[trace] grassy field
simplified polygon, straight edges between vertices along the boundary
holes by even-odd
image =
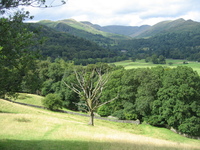
[[[192,69],[198,72],[199,75],[200,73],[200,63],[198,62],[193,61],[180,60],[172,59],[168,59],[166,60],[166,64],[154,64],[150,62],[148,63],[146,63],[144,59],[142,60],[138,60],[135,62],[130,61],[132,60],[127,60],[114,63],[114,64],[118,66],[119,65],[123,66],[126,68],[124,69],[140,68],[145,68],[150,67],[148,68],[159,66],[169,67],[186,66],[194,68]],[[184,61],[187,62],[189,63],[187,64],[183,64]],[[172,63],[172,65],[169,65],[169,63]]]
[[[100,120],[95,119],[95,127],[87,126],[88,118],[84,117],[61,113],[25,106],[2,100],[0,100],[0,149],[3,150],[49,150],[98,150],[159,150],[196,150],[200,149],[200,141],[183,137],[168,130],[163,128],[159,128],[144,124],[140,125],[117,123]],[[24,103],[26,98],[28,102],[30,99],[34,100],[34,104],[39,103],[40,105],[42,97],[26,94],[20,94],[21,98],[23,97]]]

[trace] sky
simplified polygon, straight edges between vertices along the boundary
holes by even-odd
[[[172,20],[182,18],[186,20],[192,19],[191,20],[200,22],[200,0],[67,0],[66,4],[58,7],[46,8],[40,8],[28,7],[24,9],[27,10],[34,16],[33,22],[44,20],[49,20],[56,21],[66,19],[74,19],[78,21],[88,21],[94,24],[97,24],[102,26],[111,25],[139,26],[144,25],[153,25],[161,21]],[[52,3],[52,5],[56,5],[60,3],[60,0],[47,0],[48,4]]]

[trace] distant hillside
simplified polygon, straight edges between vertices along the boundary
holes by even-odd
[[[137,38],[140,37],[140,38],[145,37],[151,37],[159,34],[168,33],[175,33],[192,32],[198,30],[200,30],[200,23],[198,22],[197,22],[190,20],[179,19],[171,21],[166,21],[160,22],[148,28],[149,29],[136,36]]]
[[[145,31],[149,29],[147,28],[151,27],[148,25],[144,25],[137,27],[139,26],[124,26],[116,25],[102,26],[96,25],[89,22],[81,22],[88,25],[98,30],[110,33],[123,35],[132,37],[136,36]]]
[[[165,33],[171,33],[175,32],[176,33],[194,31],[199,29],[200,27],[200,23],[190,20],[186,20],[182,19],[163,21],[156,24],[152,26],[147,25],[137,26],[124,26],[116,25],[102,26],[86,21],[79,22],[75,20],[71,19],[66,19],[64,20],[56,21],[44,20],[39,22],[39,23],[55,29],[59,31],[66,32],[75,36],[81,37],[97,43],[100,45],[111,45],[115,44],[114,40],[121,40],[130,39],[130,37],[135,38],[143,38],[150,37],[158,35]]]
[[[150,37],[166,33],[173,33],[192,32],[200,29],[200,23],[191,20],[177,19],[178,20],[173,20],[163,21],[156,24],[152,26],[147,25],[137,26],[121,26],[117,25],[103,26],[95,25],[89,22],[82,22],[82,23],[101,31],[128,36],[134,38],[143,38]]]
[[[68,19],[64,20],[57,21],[43,20],[37,23],[44,25],[45,25],[52,28],[57,30],[58,31],[65,32],[75,36],[83,38],[94,42],[98,44],[99,45],[104,46],[111,45],[115,44],[115,40],[119,40],[128,39],[126,36],[117,34],[110,33],[99,30],[88,24],[76,21],[72,19]]]
[[[31,24],[30,29],[36,33],[37,33],[39,37],[37,38],[41,38],[45,37],[47,39],[46,40],[43,44],[39,46],[34,47],[39,49],[42,51],[42,55],[46,57],[50,57],[54,59],[57,58],[62,58],[66,60],[80,59],[97,58],[103,58],[114,57],[117,55],[116,52],[101,47],[95,43],[82,38],[77,37],[67,33],[63,32],[56,31],[55,29],[45,26],[37,24]]]
[[[151,26],[144,25],[139,27],[125,26],[115,26],[117,25],[105,26],[103,27],[86,21],[82,22],[79,22],[72,19],[65,19],[67,20],[56,21],[52,21],[44,20],[39,22],[39,24],[45,25],[56,31],[62,32],[62,34],[67,33],[67,36],[72,35],[74,38],[81,37],[83,41],[92,41],[92,46],[89,44],[85,44],[88,46],[81,46],[78,41],[68,45],[67,47],[63,46],[63,43],[59,44],[60,48],[59,48],[62,54],[56,56],[63,56],[63,48],[68,49],[67,56],[70,53],[77,53],[77,55],[71,55],[67,57],[71,59],[78,58],[76,59],[102,58],[109,57],[109,58],[118,56],[123,57],[123,59],[130,57],[143,58],[154,55],[162,55],[167,58],[196,60],[200,62],[200,23],[190,20],[179,19],[170,21],[163,21]],[[51,42],[48,46],[43,48],[47,50],[50,44],[54,48],[56,44],[55,42],[53,46]],[[74,50],[74,47],[79,47],[78,50]],[[49,35],[52,39],[53,34]],[[101,47],[94,48],[98,45]],[[121,50],[125,50],[122,54]],[[89,52],[84,50],[89,49]],[[113,58],[112,62],[116,60]],[[105,62],[111,62],[107,60],[106,60]],[[95,41],[96,45],[93,43]],[[56,51],[51,51],[54,53]],[[81,38],[80,41],[81,44]]]

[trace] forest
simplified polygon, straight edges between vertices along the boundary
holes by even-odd
[[[162,55],[166,58],[179,59],[186,59],[190,60],[199,61],[200,44],[199,42],[200,38],[199,34],[200,32],[198,30],[194,32],[172,33],[165,33],[158,35],[145,39],[136,39],[120,41],[118,45],[117,46],[113,46],[114,49],[123,49],[127,50],[127,55],[130,57],[135,57],[139,59],[144,59],[153,55]]]
[[[69,84],[75,84],[78,82],[74,73],[74,69],[80,72],[83,70],[90,74],[93,69],[100,69],[103,74],[110,73],[110,77],[100,98],[100,103],[116,97],[119,93],[119,97],[113,101],[96,109],[95,112],[103,117],[114,116],[120,119],[131,120],[140,120],[140,122],[146,122],[152,125],[162,127],[170,128],[172,127],[182,133],[194,136],[199,136],[200,134],[199,127],[200,129],[200,100],[200,78],[198,74],[190,68],[185,66],[180,66],[176,68],[165,68],[160,66],[153,68],[142,68],[126,70],[122,67],[111,65],[104,63],[93,64],[85,66],[77,66],[72,63],[68,63],[61,59],[57,59],[53,62],[49,59],[42,61],[37,61],[35,64],[36,70],[29,71],[29,72],[25,77],[21,85],[21,92],[39,94],[47,97],[49,94],[53,94],[58,97],[59,101],[55,101],[54,105],[57,105],[56,109],[62,107],[72,110],[85,112],[89,110],[84,105],[84,101],[81,97],[66,86],[63,81]],[[94,85],[97,81],[96,75],[94,77],[89,80],[94,80]]]
[[[54,59],[58,58],[62,58],[66,61],[73,61],[77,65],[81,65],[94,64],[98,62],[104,62],[109,63],[119,61],[126,60],[130,58],[134,61],[136,59],[145,59],[148,61],[152,61],[153,57],[161,57],[173,59],[184,59],[196,61],[200,61],[199,58],[200,53],[199,42],[200,37],[199,35],[199,31],[193,32],[182,32],[165,33],[151,37],[146,39],[142,38],[141,39],[121,40],[112,40],[105,37],[97,38],[101,35],[94,35],[89,37],[91,38],[96,37],[98,42],[94,42],[94,39],[89,41],[80,37],[74,36],[70,34],[65,33],[56,31],[56,30],[46,26],[36,24],[32,24],[28,26],[32,32],[36,33],[38,40],[42,40],[44,42],[42,44],[32,47],[32,49],[40,49],[41,53],[44,58],[50,57]],[[99,45],[100,40],[102,43]],[[104,45],[102,48],[102,44]],[[161,60],[161,64],[163,63]]]
[[[114,62],[124,60],[128,58],[125,54],[121,53],[120,50],[110,49],[107,46],[102,46],[102,44],[98,45],[98,44],[103,38],[103,44],[107,45],[111,44],[110,41],[115,42],[111,39],[106,38],[99,35],[92,35],[94,36],[89,35],[91,39],[93,37],[94,37],[98,38],[98,42],[96,43],[80,37],[65,33],[56,31],[55,29],[49,28],[49,27],[37,24],[26,24],[28,29],[35,34],[38,41],[42,41],[42,44],[36,45],[31,48],[32,49],[39,49],[41,54],[45,60],[47,57],[51,57],[52,59],[61,58],[67,61],[73,61],[76,65],[83,64],[81,65],[93,64],[97,62]]]

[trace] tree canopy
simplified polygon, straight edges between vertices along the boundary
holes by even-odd
[[[29,70],[33,69],[35,59],[37,59],[39,55],[39,49],[33,48],[33,46],[39,44],[40,41],[36,40],[36,35],[28,29],[27,25],[22,22],[27,18],[31,18],[29,12],[27,11],[17,9],[13,9],[14,8],[18,8],[18,6],[28,6],[41,7],[45,4],[45,0],[2,0],[0,4],[0,35],[1,33],[0,42],[0,64],[1,62],[0,70],[1,74],[0,75],[0,96],[3,97],[7,94],[12,95],[21,89],[21,84],[25,76],[28,74]],[[12,8],[14,13],[6,13]],[[66,2],[62,1],[62,5]],[[49,6],[44,6],[47,7]]]

